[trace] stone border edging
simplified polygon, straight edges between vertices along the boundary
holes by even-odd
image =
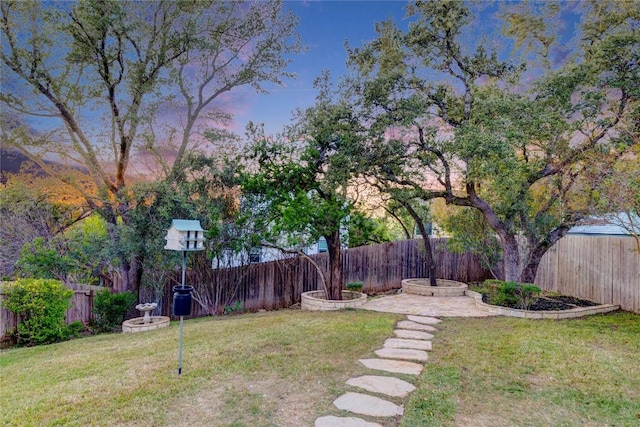
[[[595,314],[605,313],[618,310],[620,305],[606,304],[588,307],[582,307],[566,310],[544,311],[535,311],[509,308],[487,304],[482,301],[482,294],[470,290],[466,290],[464,295],[474,298],[476,306],[480,310],[494,314],[510,317],[533,319],[553,319],[557,320],[562,319],[575,318]]]
[[[367,295],[363,293],[345,290],[342,290],[342,294],[359,295],[355,298],[339,300],[329,300],[325,299],[325,292],[321,290],[302,292],[301,299],[301,308],[312,311],[325,311],[338,310],[348,308],[355,308],[364,305],[367,301]]]
[[[410,278],[401,280],[403,294],[404,293],[427,296],[442,297],[464,296],[468,285],[462,282],[444,279],[436,279],[437,286],[434,287],[427,284],[419,284],[418,281],[424,282],[428,282],[429,278]]]

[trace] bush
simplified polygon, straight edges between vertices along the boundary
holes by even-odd
[[[486,296],[489,304],[514,308],[527,309],[536,301],[541,292],[540,288],[532,284],[513,282],[506,282],[498,280],[486,280],[479,291]]]
[[[3,304],[7,309],[19,316],[19,322],[17,328],[17,341],[19,345],[34,345],[51,343],[67,339],[72,335],[72,330],[65,322],[66,311],[70,304],[70,300],[73,295],[73,291],[63,286],[60,281],[52,279],[22,279],[6,285],[5,290],[6,298]]]
[[[351,282],[346,285],[347,290],[355,292],[361,292],[363,287],[363,282]]]
[[[111,293],[109,290],[105,289],[96,293],[93,304],[94,322],[97,332],[113,332],[120,328],[126,314],[129,311],[136,300],[136,296],[130,292],[118,293]]]

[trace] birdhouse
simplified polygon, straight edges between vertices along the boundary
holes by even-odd
[[[192,251],[203,250],[205,249],[204,245],[205,239],[204,235],[205,231],[202,228],[199,221],[193,220],[174,219],[169,229],[165,238],[167,242],[164,249],[182,251]]]

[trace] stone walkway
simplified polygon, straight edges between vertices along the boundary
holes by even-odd
[[[437,330],[434,326],[442,320],[433,317],[410,315],[407,319],[397,323],[394,333],[397,338],[388,338],[381,349],[374,351],[378,358],[370,359],[361,359],[360,363],[372,370],[394,374],[398,373],[417,377],[423,370],[423,363],[427,361],[433,335],[429,333]],[[404,408],[384,398],[389,397],[404,398],[416,388],[412,384],[391,375],[365,375],[360,377],[348,379],[347,384],[363,392],[348,392],[336,399],[333,403],[338,409],[344,410],[356,415],[364,415],[372,417],[394,417],[403,415]],[[352,416],[347,417],[326,416],[316,419],[315,427],[383,427],[379,424],[367,421],[361,418]]]
[[[358,360],[367,368],[378,372],[347,380],[347,384],[358,391],[348,392],[336,399],[333,403],[338,409],[345,410],[356,416],[326,416],[316,419],[314,427],[382,427],[380,423],[366,421],[356,415],[362,415],[373,417],[395,417],[403,415],[404,407],[390,401],[385,397],[406,398],[416,388],[412,384],[389,374],[403,374],[417,377],[423,371],[423,363],[428,360],[428,352],[432,347],[432,332],[437,330],[435,326],[441,321],[438,317],[484,317],[492,315],[476,308],[474,300],[468,297],[437,297],[400,294],[372,299],[360,308],[374,311],[407,314],[407,319],[398,322],[394,331],[395,337],[387,339],[382,348],[375,351],[377,358]]]

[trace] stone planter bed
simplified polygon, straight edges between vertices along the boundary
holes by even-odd
[[[301,302],[301,308],[304,309],[314,311],[323,311],[338,310],[348,308],[355,308],[361,306],[367,302],[367,295],[363,293],[344,290],[342,292],[343,301],[325,299],[325,294],[323,290],[302,293]]]
[[[451,280],[440,279],[436,279],[436,286],[430,286],[428,278],[413,278],[402,280],[402,293],[438,297],[445,297],[464,296],[468,286],[464,283]]]
[[[511,317],[515,317],[531,319],[562,319],[575,318],[595,314],[605,313],[617,310],[621,307],[617,305],[609,304],[596,305],[587,307],[581,307],[564,310],[542,311],[537,311],[517,309],[506,307],[491,305],[484,302],[482,294],[470,290],[466,290],[464,295],[474,298],[476,306],[479,309],[489,313]]]

